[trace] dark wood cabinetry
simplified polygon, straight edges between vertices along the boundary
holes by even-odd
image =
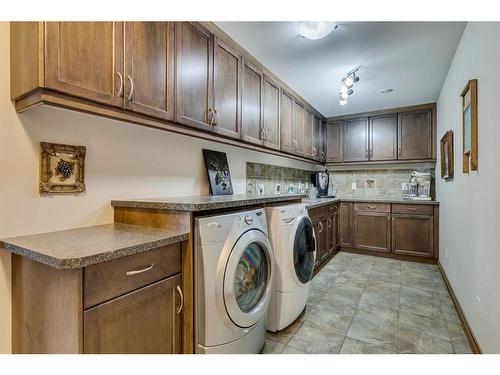
[[[350,119],[345,121],[344,126],[344,156],[343,160],[346,162],[352,162],[367,161],[369,158],[369,133],[368,129],[369,123],[368,118],[360,118],[356,119]]]
[[[181,317],[177,312],[181,303],[177,289],[181,287],[181,276],[177,275],[170,278],[160,281],[97,306],[84,312],[84,352],[94,354],[166,354],[182,352]]]
[[[352,247],[351,231],[353,211],[353,203],[341,202],[339,209],[339,229],[340,245],[346,247]]]
[[[327,122],[325,126],[326,133],[325,135],[326,139],[325,141],[326,147],[326,162],[329,163],[343,162],[343,121]]]
[[[219,38],[215,38],[214,43],[214,116],[213,127],[214,133],[221,134],[229,137],[236,138],[240,138],[240,128],[241,110],[240,106],[241,88],[241,56],[237,50],[231,47]]]
[[[421,111],[405,113],[400,113],[398,116],[398,140],[399,146],[398,155],[398,159],[402,160],[423,159],[432,158],[432,114],[430,110],[424,110],[426,111]]]
[[[369,136],[369,159],[372,161],[397,160],[397,138],[398,130],[397,114],[388,114],[390,115],[385,115],[370,117]]]
[[[267,75],[264,75],[264,85],[263,92],[264,96],[263,115],[264,146],[274,149],[280,149],[280,94],[281,90],[279,84]]]
[[[339,239],[339,229],[338,225],[339,221],[339,208],[338,204],[334,204],[329,207],[329,212],[327,221],[328,227],[328,253],[331,254],[337,250],[340,244]]]
[[[282,90],[281,97],[281,114],[280,118],[281,130],[281,150],[288,153],[294,153],[295,137],[294,106],[294,98]]]
[[[316,249],[315,270],[318,270],[338,249],[339,244],[338,239],[338,204],[332,204],[309,209],[309,215],[312,221],[316,240]]]
[[[263,76],[263,72],[257,67],[249,61],[244,60],[242,78],[243,78],[242,91],[242,139],[245,141],[257,144],[263,144],[264,134],[263,136],[262,117],[262,104]]]
[[[213,107],[213,46],[214,40],[213,35],[200,25],[196,23],[186,22],[175,23],[176,45],[176,121],[181,124],[209,131],[214,130],[211,124],[214,118]]]
[[[122,95],[124,98],[125,108],[137,112],[167,120],[174,120],[175,103],[174,98],[174,47],[175,42],[174,35],[174,24],[170,22],[126,22],[125,27],[125,64],[123,79]]]
[[[373,204],[354,204],[354,224],[353,231],[354,237],[353,244],[355,248],[359,249],[386,252],[390,252],[391,247],[390,204],[377,205]]]
[[[314,121],[315,119],[314,114],[307,110],[305,111],[304,132],[304,153],[306,157],[310,158],[314,158],[315,151],[314,142]]]
[[[45,87],[64,93],[108,105],[119,107],[123,107],[123,86],[124,82],[123,59],[124,47],[123,30],[124,26],[123,22],[47,22],[45,30],[46,46],[45,77]],[[21,76],[27,72],[19,72]],[[20,61],[13,61],[13,63],[20,63]],[[41,63],[43,67],[43,57]]]
[[[322,128],[323,128],[322,124],[321,119],[316,116],[314,116],[313,121],[313,157],[314,159],[319,161],[323,161],[324,153],[324,151],[322,145]]]
[[[294,153],[301,155],[305,155],[305,131],[306,115],[306,111],[304,105],[295,100],[294,101],[294,120],[295,124],[294,145]]]

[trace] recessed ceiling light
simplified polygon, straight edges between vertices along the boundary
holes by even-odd
[[[298,23],[297,30],[298,34],[305,38],[313,40],[321,39],[325,37],[332,31],[338,27],[338,24],[335,22],[309,22],[304,21]]]
[[[395,90],[391,88],[384,88],[386,89],[381,89],[379,92],[383,94],[392,92]]]

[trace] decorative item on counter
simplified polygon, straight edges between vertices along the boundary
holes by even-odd
[[[65,145],[43,142],[40,143],[41,159],[40,182],[39,190],[41,194],[56,193],[80,193],[86,190],[84,174],[85,170],[85,165],[86,147],[82,146]]]
[[[210,195],[232,195],[233,193],[232,183],[229,168],[226,153],[211,150],[203,149],[203,153],[210,187]]]
[[[440,142],[441,164],[441,178],[447,180],[453,179],[454,175],[454,147],[453,132],[454,131],[450,130],[445,133]]]
[[[461,94],[462,104],[462,115],[463,137],[463,173],[469,173],[469,170],[478,170],[478,123],[477,116],[478,112],[477,107],[478,107],[477,82],[476,78],[468,81],[468,82]]]
[[[375,179],[369,178],[368,178],[365,180],[366,188],[375,188]]]
[[[282,190],[281,189],[281,183],[280,185],[279,183],[275,185],[275,194],[279,194],[277,195],[281,194]]]

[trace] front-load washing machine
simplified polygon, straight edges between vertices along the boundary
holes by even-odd
[[[266,315],[271,294],[274,269],[274,255],[267,233],[266,212],[262,209],[248,211],[236,212],[220,215],[195,218],[195,231],[196,235],[195,250],[195,335],[197,353],[258,353],[265,343],[266,333]]]
[[[266,208],[268,223],[269,234],[275,257],[275,267],[273,291],[268,312],[267,328],[271,331],[279,331],[291,324],[300,314],[306,306],[309,288],[309,283],[312,277],[316,252],[316,242],[313,227],[304,204],[290,204],[292,205],[270,207]]]

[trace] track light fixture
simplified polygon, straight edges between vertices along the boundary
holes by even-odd
[[[354,90],[353,92],[352,86],[353,87],[355,83],[359,81],[359,77],[355,75],[359,71],[360,67],[361,66],[359,66],[348,73],[345,78],[343,78],[341,82],[342,84],[340,88],[339,97],[340,95],[340,105],[346,105],[348,97],[353,94]]]

